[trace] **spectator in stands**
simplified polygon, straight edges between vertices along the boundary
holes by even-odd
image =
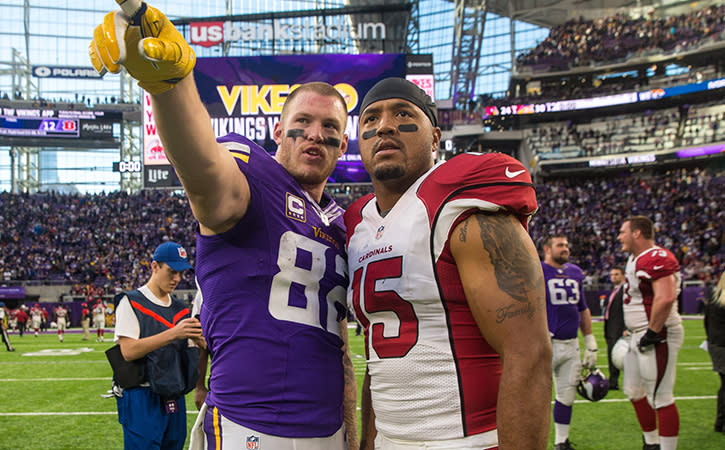
[[[725,5],[715,5],[681,15],[659,18],[640,17],[635,19],[619,14],[605,18],[588,21],[582,20],[573,20],[551,28],[549,36],[526,54],[519,55],[516,60],[519,65],[532,67],[535,71],[564,70],[593,62],[616,62],[635,55],[687,50],[713,39],[719,39],[720,34],[724,29]]]
[[[716,287],[705,300],[704,322],[707,338],[707,346],[712,362],[714,371],[717,372],[720,378],[720,387],[717,394],[717,403],[716,418],[714,426],[714,431],[725,433],[725,272],[723,272],[720,277]]]
[[[116,280],[125,289],[142,284],[148,271],[148,262],[145,258],[144,246],[151,241],[186,240],[192,229],[184,224],[195,222],[185,197],[170,192],[145,190],[133,195],[122,192],[92,195],[40,193],[34,194],[0,193],[0,221],[3,231],[0,235],[0,265],[8,269],[12,281],[48,280],[73,284],[73,295],[91,295],[90,304],[103,295],[114,295]],[[607,282],[608,271],[625,260],[611,234],[601,231],[618,226],[612,222],[622,208],[634,208],[645,214],[656,215],[660,203],[673,213],[673,220],[658,220],[658,234],[679,258],[687,279],[697,279],[707,283],[718,281],[712,277],[725,269],[725,211],[716,199],[725,198],[725,177],[720,169],[698,169],[636,172],[632,175],[598,176],[591,174],[586,178],[548,179],[536,186],[540,209],[531,221],[532,238],[538,243],[552,229],[562,229],[556,225],[572,220],[576,233],[571,235],[571,244],[576,247],[581,268],[594,276],[594,286]],[[337,185],[329,190],[341,206],[371,191],[368,185],[351,185],[350,192]],[[143,211],[143,219],[111,212],[131,208]],[[194,289],[193,275],[185,274],[179,289]],[[93,255],[115,255],[103,261]],[[188,248],[192,260],[197,250],[192,246]],[[685,228],[679,227],[687,220]]]

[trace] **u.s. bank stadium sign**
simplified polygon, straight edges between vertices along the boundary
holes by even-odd
[[[386,28],[384,23],[380,22],[359,23],[357,26],[324,24],[288,24],[275,20],[272,24],[250,23],[236,25],[228,21],[202,22],[193,22],[189,23],[190,42],[199,46],[209,47],[228,42],[240,41],[253,42],[278,41],[331,40],[339,41],[348,40],[381,40],[386,38]]]

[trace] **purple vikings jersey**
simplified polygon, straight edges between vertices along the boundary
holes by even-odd
[[[588,308],[585,300],[582,282],[585,277],[582,271],[577,265],[566,263],[560,270],[542,261],[542,265],[546,287],[547,311],[549,333],[552,338],[563,340],[577,338],[580,319],[580,312]]]
[[[332,435],[343,425],[343,392],[342,341],[340,337],[340,321],[346,317],[346,289],[348,284],[342,209],[325,193],[320,207],[277,161],[256,144],[239,135],[230,135],[219,139],[235,157],[238,166],[248,179],[252,199],[245,215],[232,229],[216,236],[203,236],[197,231],[196,273],[203,296],[201,322],[211,355],[210,391],[206,403],[234,422],[263,433],[285,437],[320,437]]]

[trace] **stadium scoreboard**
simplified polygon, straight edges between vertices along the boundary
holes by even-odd
[[[33,108],[23,108],[1,107],[0,112],[0,144],[7,145],[30,146],[35,145],[77,147],[92,147],[101,144],[117,145],[122,113],[118,112],[93,110],[68,110]]]
[[[0,126],[0,134],[11,136],[61,137],[76,138],[79,136],[79,123],[77,119],[42,118],[43,119],[29,118],[3,117]]]

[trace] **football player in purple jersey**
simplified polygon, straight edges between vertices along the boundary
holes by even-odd
[[[122,65],[150,95],[163,149],[182,183],[197,222],[196,275],[203,296],[200,319],[211,357],[209,391],[192,433],[191,447],[212,449],[249,448],[340,450],[358,448],[355,420],[356,385],[348,347],[345,298],[348,282],[342,210],[324,190],[325,183],[347,146],[347,106],[343,97],[328,83],[314,82],[303,84],[289,93],[272,136],[278,147],[273,157],[257,144],[241,136],[232,134],[217,140],[191,74],[196,59],[189,45],[162,12],[136,0],[118,1],[123,11],[110,12],[96,29],[88,52],[98,72],[120,72]]]
[[[596,367],[597,344],[592,332],[591,314],[585,300],[582,282],[584,278],[582,270],[574,264],[568,262],[570,253],[568,239],[563,235],[551,235],[543,242],[544,258],[542,265],[546,285],[547,315],[550,335],[552,339],[553,355],[552,368],[556,395],[553,414],[555,435],[555,450],[567,450],[572,448],[568,439],[573,403],[576,397],[576,391],[582,372],[582,365],[592,370]],[[577,329],[581,329],[585,344],[585,354],[584,361],[580,361],[580,354]]]

